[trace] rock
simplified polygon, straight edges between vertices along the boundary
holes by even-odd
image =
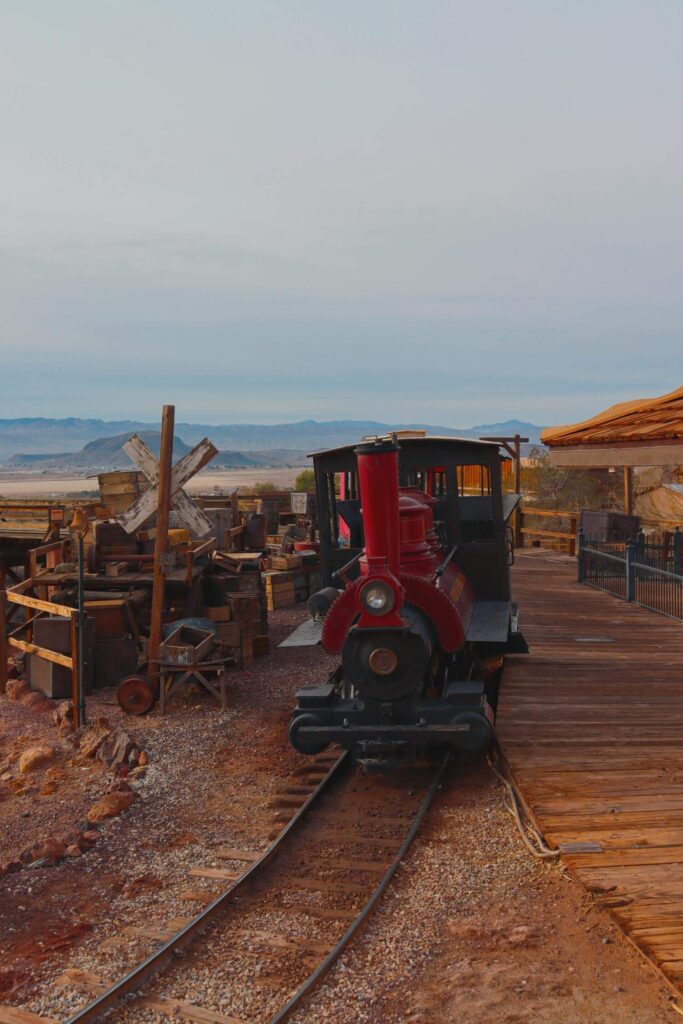
[[[82,852],[80,848],[77,844],[72,844],[67,846],[65,852],[65,856],[68,858],[76,858],[81,856]]]
[[[87,813],[87,820],[92,823],[102,821],[115,816],[129,809],[135,798],[135,794],[131,792],[120,792],[116,792],[108,793],[93,805]]]
[[[70,720],[66,719],[59,723],[58,729],[59,735],[64,738],[71,735],[74,730],[74,725]]]
[[[32,848],[32,861],[50,860],[55,861],[61,859],[64,855],[66,851],[65,845],[58,839],[51,837]]]
[[[137,761],[139,767],[144,767],[149,763],[149,759],[147,753],[143,750],[141,750],[138,759],[138,763]]]
[[[127,733],[121,730],[118,730],[109,734],[99,748],[97,756],[104,763],[117,770],[118,766],[127,762],[129,753],[135,748],[135,744]]]
[[[48,712],[51,708],[51,702],[43,693],[31,691],[20,698],[20,702],[27,707],[40,712]]]
[[[108,729],[102,729],[98,724],[85,729],[80,736],[78,745],[79,751],[84,757],[95,757],[104,741],[110,734]]]
[[[7,682],[6,693],[9,700],[19,701],[21,698],[30,693],[30,689],[27,683],[22,680],[14,679]]]
[[[11,772],[4,772],[0,777],[0,781],[6,782],[11,780],[13,776]]]
[[[106,794],[117,792],[127,793],[132,791],[131,787],[125,778],[116,777],[106,790]]]
[[[60,702],[54,710],[52,715],[52,719],[55,725],[57,725],[66,720],[73,720],[73,705],[71,701],[65,700]]]
[[[100,836],[99,830],[89,829],[80,834],[79,844],[84,843],[88,847],[95,844],[99,840]]]
[[[40,796],[46,796],[51,795],[55,793],[57,789],[56,783],[54,781],[48,780],[43,785],[40,791]]]
[[[513,928],[508,937],[509,944],[516,947],[524,945],[527,942],[534,937],[532,929],[529,926],[521,925]]]
[[[4,863],[2,867],[2,871],[4,874],[13,873],[20,871],[23,865],[20,860],[15,859]]]
[[[49,746],[37,746],[28,749],[22,754],[19,760],[19,771],[24,774],[50,761],[54,755],[54,751]]]

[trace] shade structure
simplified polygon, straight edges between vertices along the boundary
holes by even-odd
[[[667,394],[654,398],[633,400],[615,405],[587,420],[575,424],[545,428],[541,435],[542,442],[549,447],[552,465],[563,467],[592,468],[666,466],[683,465],[683,386]]]

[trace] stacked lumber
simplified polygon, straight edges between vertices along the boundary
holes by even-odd
[[[273,570],[263,573],[267,606],[268,611],[273,611],[279,608],[289,607],[295,604],[296,597],[293,572]]]

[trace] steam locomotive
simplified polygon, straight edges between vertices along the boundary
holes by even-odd
[[[289,732],[290,742],[301,753],[316,754],[335,741],[367,765],[391,763],[415,757],[433,743],[471,750],[483,748],[491,737],[504,654],[527,651],[510,595],[510,565],[514,554],[509,520],[520,496],[502,492],[501,450],[496,442],[396,434],[313,454],[324,588],[308,601],[312,618],[283,643],[291,647],[320,642],[327,653],[340,656],[340,664],[323,685],[300,689]]]

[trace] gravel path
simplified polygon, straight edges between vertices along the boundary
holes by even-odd
[[[673,1018],[664,988],[599,911],[593,910],[580,889],[555,866],[531,860],[502,805],[499,785],[484,765],[460,763],[447,779],[426,825],[371,923],[294,1021],[385,1024],[553,1022],[557,1024],[656,1024]],[[269,802],[307,762],[287,746],[286,729],[296,689],[305,682],[319,682],[334,664],[317,649],[282,650],[256,662],[252,671],[230,674],[229,709],[223,713],[203,691],[171,706],[170,715],[131,720],[109,704],[112,694],[100,694],[90,707],[131,732],[151,758],[140,789],[141,798],[128,813],[103,825],[101,842],[80,860],[0,878],[0,1000],[50,1016],[63,1017],[85,1001],[82,993],[53,985],[66,966],[115,977],[150,950],[146,940],[110,944],[128,926],[143,927],[190,915],[197,907],[179,898],[186,888],[212,888],[212,883],[186,876],[191,866],[231,866],[211,856],[217,845],[259,850],[266,844],[274,812]],[[201,1005],[238,1006],[251,1023],[263,1019],[254,1012],[263,1005],[263,975],[287,973],[287,961],[259,951],[258,944],[231,968],[197,971],[183,993]],[[298,609],[274,613],[270,632],[276,643],[303,617]],[[286,931],[292,920],[273,915],[273,930]],[[167,1019],[151,1011],[135,1012],[136,1021]],[[105,778],[83,784],[94,799]],[[320,922],[311,922],[310,937],[322,937]],[[70,817],[83,793],[65,808]],[[16,829],[23,827],[16,799]],[[295,966],[302,954],[287,954]],[[0,705],[4,725],[6,705]]]

